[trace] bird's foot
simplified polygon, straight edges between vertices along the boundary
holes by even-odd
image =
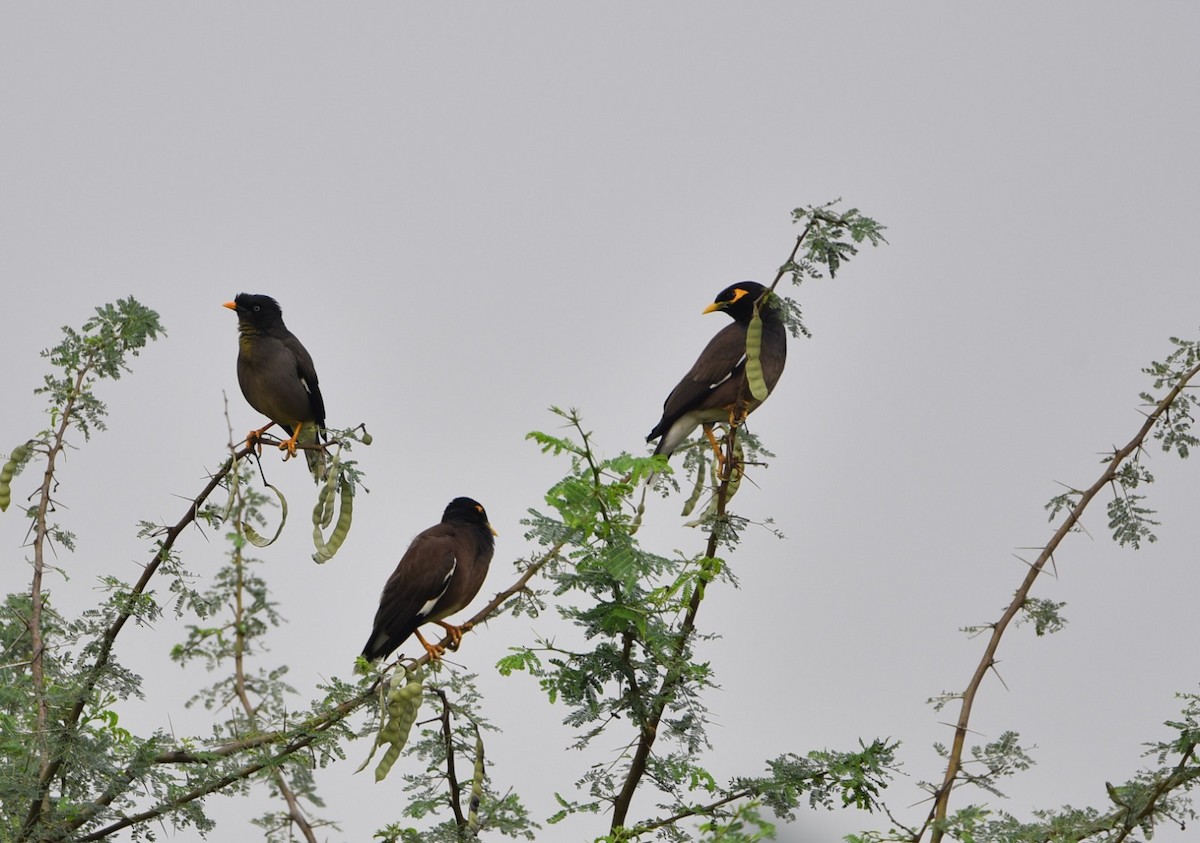
[[[285,459],[296,456],[297,452],[297,443],[302,427],[302,423],[298,423],[292,435],[289,439],[280,442],[279,449],[287,452]]]
[[[456,626],[439,620],[434,622],[445,629],[450,639],[450,649],[454,651],[458,650],[463,638],[464,633],[472,627],[469,623],[460,626]]]
[[[274,425],[274,422],[270,422],[262,428],[249,431],[246,437],[246,447],[253,450],[259,456],[261,456],[262,444],[262,435],[270,428]]]
[[[431,662],[437,662],[441,660],[445,650],[440,644],[431,644],[423,637],[419,630],[415,631],[416,637],[427,653]]]

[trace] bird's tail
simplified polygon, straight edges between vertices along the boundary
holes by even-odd
[[[311,449],[305,449],[304,453],[307,464],[315,482],[319,484],[327,478],[328,468],[328,459],[326,454],[323,450]],[[300,444],[316,444],[325,440],[324,430],[319,430],[313,425],[307,424],[301,428],[299,440]]]

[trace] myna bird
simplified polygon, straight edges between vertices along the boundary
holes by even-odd
[[[718,422],[732,422],[736,414],[748,414],[762,402],[753,397],[745,375],[747,333],[754,311],[755,304],[767,290],[762,284],[744,280],[723,290],[703,312],[724,311],[735,320],[712,338],[692,367],[666,399],[662,417],[647,437],[647,442],[661,437],[654,453],[670,456],[701,424],[716,451],[716,441],[711,432],[711,425]],[[786,358],[786,328],[776,307],[770,302],[764,302],[759,311],[763,329],[759,357],[768,394],[773,390],[784,369]]]
[[[312,358],[302,344],[285,326],[279,305],[272,297],[241,292],[235,299],[223,305],[235,311],[238,317],[239,347],[237,370],[241,391],[249,404],[284,430],[289,438],[279,445],[294,457],[298,444],[319,444],[324,438],[325,408]],[[325,477],[325,455],[322,449],[305,449],[305,455],[310,471],[318,482]],[[247,436],[250,443],[272,425],[269,424]]]
[[[490,524],[483,506],[470,498],[460,497],[451,501],[445,509],[441,522],[417,535],[384,586],[372,633],[362,653],[369,660],[388,656],[414,632],[431,659],[439,659],[444,651],[440,645],[428,643],[418,628],[428,622],[437,623],[447,631],[456,650],[465,628],[445,623],[443,619],[467,606],[483,585],[494,550],[495,531]]]

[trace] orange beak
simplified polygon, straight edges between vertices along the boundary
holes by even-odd
[[[236,311],[237,307],[236,303],[234,301],[230,301],[223,304],[222,306],[230,309]]]

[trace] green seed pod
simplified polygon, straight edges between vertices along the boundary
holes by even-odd
[[[253,545],[260,548],[269,546],[275,542],[281,534],[287,518],[288,508],[286,499],[279,489],[268,483],[266,487],[275,493],[279,502],[281,519],[279,524],[273,536],[268,539],[261,536],[248,523],[242,522],[242,531],[248,541]]]
[[[746,361],[745,368],[747,383],[754,399],[761,402],[767,398],[768,392],[764,377],[760,358],[763,327],[762,319],[759,314],[759,309],[764,303],[760,300],[759,305],[755,307],[754,313],[747,329],[746,342]]]
[[[485,773],[484,746],[477,726],[476,728],[476,746],[474,770],[469,806],[468,821],[471,829],[477,831],[479,827],[479,808],[482,801],[484,777]]]
[[[701,454],[700,459],[691,493],[685,503],[681,513],[682,518],[690,516],[698,502],[705,487],[705,479],[707,463],[705,457]]]
[[[343,480],[338,484],[341,497],[338,520],[327,543],[321,533],[321,525],[318,521],[318,512],[314,509],[314,524],[313,539],[316,552],[312,555],[315,562],[324,563],[333,557],[341,546],[348,534],[352,521],[354,496],[350,484]],[[318,502],[318,508],[322,508],[322,503]],[[323,487],[321,495],[326,494]]]
[[[398,759],[403,747],[403,743],[393,743],[389,748],[377,766],[375,772],[375,781],[379,782],[386,778],[392,767]]]
[[[399,741],[402,742],[403,738],[401,731],[401,712],[398,711],[395,716],[389,716],[378,736],[379,743],[393,745]]]
[[[326,482],[321,485],[318,491],[318,496],[312,518],[314,527],[322,528],[328,525],[332,516],[332,497],[335,486],[335,482]]]
[[[362,444],[369,446],[373,443],[373,436],[369,433],[364,430],[361,439]]]

